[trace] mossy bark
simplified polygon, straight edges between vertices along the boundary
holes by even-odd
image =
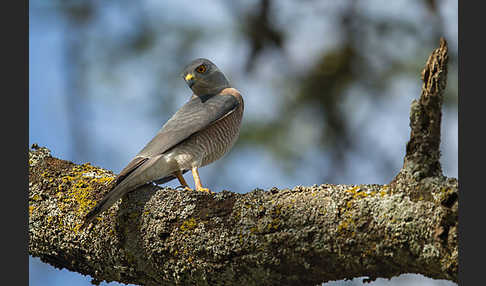
[[[445,85],[447,51],[445,41],[441,41],[441,47],[433,53],[426,66],[433,67],[423,79],[427,82],[437,81],[436,88],[425,96],[437,96],[439,104],[428,104],[423,92],[420,100],[412,104],[411,121],[420,123],[418,128],[412,123],[412,132],[403,169],[389,185],[328,185],[300,186],[290,189],[254,190],[243,195],[225,191],[214,194],[165,188],[148,185],[125,196],[84,231],[79,230],[83,216],[109,189],[115,174],[88,164],[79,165],[52,157],[48,149],[35,146],[29,153],[29,253],[52,265],[92,276],[95,283],[104,280],[145,285],[314,285],[328,281],[367,276],[372,280],[378,277],[389,278],[404,273],[419,273],[432,278],[458,281],[458,249],[457,242],[458,180],[442,176],[439,161],[440,129],[440,121],[441,91]]]

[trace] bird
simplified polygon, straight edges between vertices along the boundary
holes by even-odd
[[[190,169],[194,179],[196,191],[211,192],[208,188],[203,187],[199,174],[198,169],[219,159],[232,148],[238,137],[244,109],[243,97],[238,90],[232,87],[226,77],[213,62],[204,58],[198,58],[186,65],[181,75],[193,93],[189,100],[166,122],[152,139],[141,150],[114,179],[114,184],[108,193],[85,215],[81,229],[90,224],[94,218],[109,208],[127,193],[147,184],[163,184],[177,178],[183,188],[192,191],[182,175]]]

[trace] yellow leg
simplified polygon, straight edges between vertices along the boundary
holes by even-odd
[[[193,191],[193,189],[191,189],[182,175],[182,172],[180,171],[178,171],[174,173],[174,177],[175,175],[178,181],[179,179],[179,183],[181,183],[181,186],[180,186],[175,189],[181,188],[179,187],[184,187],[184,190]]]
[[[188,187],[188,185],[183,176],[181,171],[178,171],[173,174],[177,177],[177,178],[182,186],[187,187]]]
[[[192,172],[196,188],[197,191],[207,192],[208,193],[212,193],[208,188],[204,188],[202,185],[198,172],[198,168],[197,167],[193,167],[192,170]]]

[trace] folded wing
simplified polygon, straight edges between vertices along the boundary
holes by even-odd
[[[116,179],[116,184],[119,183],[135,170],[144,164],[148,158],[163,153],[189,137],[193,134],[198,132],[209,126],[213,123],[226,116],[235,110],[239,104],[237,100],[234,96],[227,94],[218,94],[220,95],[195,96],[176,112],[159,131],[156,135],[119,174]]]

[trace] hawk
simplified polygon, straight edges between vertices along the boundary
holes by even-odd
[[[196,190],[209,192],[209,189],[203,187],[197,169],[219,159],[232,148],[238,137],[244,109],[244,103],[240,92],[232,87],[225,76],[214,63],[207,59],[200,58],[193,61],[185,67],[182,76],[193,93],[192,97],[165,123],[155,136],[128,164],[117,176],[113,187],[84,218],[83,228],[87,226],[96,216],[109,208],[125,194],[149,183],[163,184],[177,178],[184,188],[191,190],[182,174],[190,170],[194,178]]]

